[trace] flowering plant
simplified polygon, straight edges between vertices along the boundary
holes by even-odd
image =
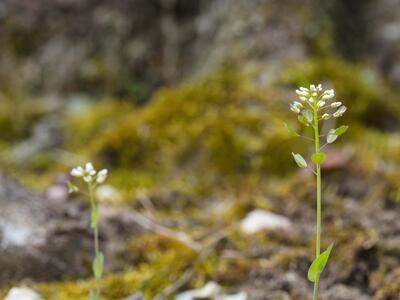
[[[104,262],[104,257],[103,253],[99,250],[99,228],[98,224],[99,216],[99,210],[98,203],[94,196],[94,191],[97,186],[105,182],[108,174],[108,169],[103,169],[97,172],[92,163],[88,162],[84,167],[79,166],[72,169],[70,173],[73,177],[80,178],[85,182],[87,186],[88,196],[91,206],[91,227],[94,232],[94,253],[95,255],[92,266],[93,270],[93,274],[95,279],[96,289],[90,292],[90,300],[99,300],[101,295],[100,288],[100,283],[103,272]],[[70,182],[68,182],[69,193],[80,191],[78,187]]]
[[[317,189],[317,222],[315,258],[310,267],[308,273],[308,279],[314,283],[313,300],[318,300],[318,288],[320,276],[324,269],[329,259],[333,244],[330,245],[325,251],[321,253],[321,165],[326,159],[326,154],[321,150],[327,145],[336,141],[338,137],[347,131],[348,126],[341,126],[335,129],[330,129],[326,135],[320,135],[320,122],[326,120],[333,118],[339,118],[346,112],[347,108],[340,102],[331,100],[336,96],[333,89],[323,91],[321,84],[317,85],[310,85],[310,88],[300,87],[296,92],[300,101],[295,101],[290,104],[290,108],[294,113],[298,114],[298,119],[300,123],[307,127],[313,127],[314,133],[315,153],[312,154],[311,159],[315,166],[315,170],[311,171],[316,175]],[[291,152],[295,161],[300,168],[308,168],[307,162],[300,154]],[[296,136],[302,136],[291,128],[286,125],[290,133]],[[326,143],[320,147],[320,137],[326,137]],[[328,111],[334,109],[333,113]]]

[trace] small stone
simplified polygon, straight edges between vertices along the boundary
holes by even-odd
[[[240,226],[242,231],[247,234],[252,234],[265,229],[273,229],[271,230],[280,229],[287,229],[292,225],[289,219],[283,216],[279,215],[263,210],[258,209],[249,213],[241,222]]]
[[[133,295],[123,299],[124,300],[143,300],[143,294],[141,293],[137,293]]]
[[[33,290],[27,287],[13,287],[9,292],[5,298],[4,300],[40,300],[42,299],[38,293],[37,293]]]
[[[190,290],[177,295],[174,300],[187,300],[202,299],[206,299],[215,297],[220,293],[221,287],[216,282],[212,281],[210,281],[203,287],[199,289]]]
[[[247,293],[243,292],[240,292],[240,293],[228,295],[222,295],[216,298],[216,300],[247,300],[248,298]]]

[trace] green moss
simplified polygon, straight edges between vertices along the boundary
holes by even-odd
[[[20,139],[28,136],[31,132],[32,126],[44,113],[43,107],[39,104],[35,102],[26,100],[21,100],[17,98],[3,98],[0,93],[0,139],[4,142],[14,142]]]
[[[153,98],[148,106],[135,109],[113,107],[111,103],[96,107],[88,113],[74,118],[69,127],[72,147],[78,149],[84,144],[90,157],[95,157],[104,165],[111,165],[114,169],[118,168],[130,170],[143,174],[151,181],[166,178],[171,179],[171,173],[175,178],[183,174],[195,174],[192,184],[205,186],[244,175],[258,173],[285,174],[294,168],[288,151],[283,151],[292,146],[299,151],[305,147],[303,143],[289,138],[281,122],[289,112],[279,104],[283,95],[273,90],[261,91],[251,84],[249,77],[233,69],[224,69],[203,79],[173,88],[162,89]]]

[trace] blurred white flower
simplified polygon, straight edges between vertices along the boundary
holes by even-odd
[[[317,103],[317,107],[320,108],[324,106],[325,105],[325,101],[320,101]]]
[[[103,183],[106,179],[108,174],[108,170],[106,169],[102,169],[102,170],[98,172],[96,179],[96,182],[99,184]]]
[[[85,171],[84,170],[81,166],[79,166],[77,167],[72,169],[70,173],[72,176],[77,177],[81,177],[83,176]]]

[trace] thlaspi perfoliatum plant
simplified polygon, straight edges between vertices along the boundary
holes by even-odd
[[[95,283],[95,290],[90,290],[90,300],[100,300],[101,294],[101,288],[100,288],[104,265],[104,254],[100,251],[99,242],[99,206],[94,194],[95,188],[106,180],[108,173],[107,169],[103,169],[97,172],[92,163],[88,162],[84,167],[79,166],[72,169],[70,173],[73,177],[80,178],[85,183],[86,187],[82,193],[89,198],[91,209],[91,228],[93,229],[94,249],[94,257],[92,266]],[[68,187],[70,193],[79,192],[79,187],[69,182]]]
[[[342,116],[346,111],[346,107],[340,102],[334,100],[335,94],[333,89],[323,91],[321,84],[317,85],[312,85],[308,88],[302,87],[296,90],[299,100],[290,104],[290,109],[298,115],[298,120],[302,125],[313,128],[314,134],[314,138],[306,137],[304,138],[314,140],[315,147],[315,151],[310,158],[315,167],[311,168],[301,154],[291,152],[295,162],[301,168],[309,168],[316,175],[317,195],[317,213],[315,258],[310,267],[308,273],[308,279],[314,284],[313,295],[313,300],[318,300],[318,289],[320,277],[329,259],[333,244],[330,245],[325,251],[321,253],[321,216],[322,212],[321,193],[321,166],[326,159],[326,155],[322,150],[326,146],[336,141],[338,137],[347,131],[348,126],[341,126],[337,128],[331,129],[324,135],[320,135],[320,124],[326,120],[338,118]],[[295,136],[305,137],[301,135],[285,124],[290,133]],[[322,146],[321,140],[325,140]]]

